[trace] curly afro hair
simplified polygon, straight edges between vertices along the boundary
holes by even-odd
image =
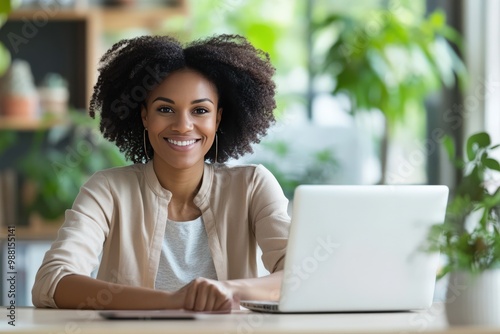
[[[144,130],[140,112],[149,92],[162,82],[169,73],[185,68],[193,69],[204,76],[216,86],[219,96],[219,107],[224,109],[218,132],[218,143],[217,162],[225,162],[230,158],[237,158],[246,153],[252,153],[251,143],[258,143],[267,130],[275,121],[273,111],[276,107],[275,98],[275,84],[272,79],[275,70],[270,62],[268,54],[253,47],[244,37],[236,35],[221,35],[192,42],[184,46],[174,38],[165,36],[145,36],[120,41],[111,47],[100,59],[99,76],[90,103],[90,116],[94,118],[96,113],[100,111],[100,130],[106,139],[115,143],[128,159],[136,163],[144,163],[155,155],[149,142],[145,153]],[[206,161],[214,162],[216,154],[214,144],[205,156]]]

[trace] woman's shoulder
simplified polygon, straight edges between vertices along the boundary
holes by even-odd
[[[258,179],[266,179],[270,178],[274,179],[274,177],[270,171],[262,164],[233,164],[235,165],[227,164],[212,164],[215,176],[225,177],[223,178],[240,179],[250,181]]]
[[[278,200],[286,200],[281,187],[275,176],[263,165],[259,164],[231,165],[221,164],[213,164],[214,176],[212,182],[212,186],[215,192],[225,201],[231,200],[238,201],[246,200],[250,203],[254,203],[252,198],[257,198],[259,203],[266,203]]]
[[[268,171],[263,165],[259,164],[236,164],[218,163],[216,164],[212,164],[214,173],[219,173],[226,174],[228,173],[237,175],[239,174],[246,175],[244,174],[250,175],[255,173],[259,173],[263,171]]]
[[[130,180],[136,179],[144,175],[145,164],[137,163],[139,164],[126,165],[128,166],[113,167],[101,170],[94,173],[89,180],[90,182],[97,181],[105,179],[108,183],[121,182],[125,180],[132,181]]]
[[[112,167],[98,171],[96,174],[102,174],[108,176],[112,176],[117,175],[117,176],[125,174],[132,174],[140,172],[142,172],[146,166],[146,164],[138,163],[135,164],[127,165],[126,166]]]

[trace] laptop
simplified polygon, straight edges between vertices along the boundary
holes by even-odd
[[[444,186],[412,185],[343,186],[327,185],[302,185],[296,188],[292,210],[292,218],[279,302],[253,301],[241,301],[242,306],[254,311],[288,313],[331,312],[375,312],[416,310],[428,308],[432,305],[439,254],[422,251],[430,226],[444,221],[448,197],[448,188]]]

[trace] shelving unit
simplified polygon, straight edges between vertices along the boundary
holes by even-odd
[[[44,119],[30,119],[20,118],[4,117],[0,116],[0,130],[30,131],[34,131],[42,129],[48,129],[54,126],[61,124],[65,122],[65,120],[60,118]]]
[[[54,8],[49,11],[39,8],[16,10],[10,14],[6,23],[0,30],[0,40],[10,51],[13,57],[29,61],[37,86],[48,72],[60,73],[69,83],[70,96],[69,105],[73,108],[86,110],[97,78],[98,60],[108,46],[103,45],[104,36],[129,29],[144,28],[154,32],[162,28],[164,22],[171,18],[188,14],[187,0],[178,0],[176,7],[144,8],[96,7],[84,9]],[[63,119],[53,118],[28,119],[5,117],[0,116],[0,135],[7,130],[22,133],[22,141],[16,144],[15,150],[8,150],[1,155],[0,176],[5,168],[12,170],[8,162],[17,160],[20,154],[28,150],[34,132],[50,128],[67,121]],[[17,226],[19,238],[33,240],[37,239],[50,240],[54,238],[60,223],[45,224],[30,218],[28,226]],[[0,215],[0,227],[13,224]],[[0,198],[10,196],[10,193],[0,190]],[[19,42],[13,44],[13,38]]]
[[[99,57],[104,53],[106,47],[102,45],[103,35],[140,27],[154,32],[161,28],[164,22],[170,18],[188,14],[187,1],[181,0],[176,7],[142,8],[116,7],[97,7],[85,9],[76,9],[58,8],[49,12],[39,8],[31,9],[19,9],[10,14],[6,23],[0,30],[0,39],[11,52],[14,58],[26,59],[31,65],[36,83],[40,82],[44,75],[49,72],[57,72],[68,80],[70,88],[70,106],[79,109],[87,109],[90,98],[98,73],[97,69]],[[7,129],[13,124],[13,128],[30,129],[36,128],[38,122],[29,120],[26,126],[20,126],[18,121],[9,121],[0,117],[0,129]],[[13,46],[14,39],[18,43]],[[47,125],[40,123],[42,127]],[[25,33],[30,30],[30,34]]]
[[[97,51],[96,47],[97,25],[96,16],[87,11],[73,10],[60,10],[49,14],[40,10],[24,10],[12,12],[7,21],[0,31],[0,39],[9,50],[13,58],[23,59],[29,62],[37,85],[48,72],[55,72],[60,74],[69,82],[70,94],[70,104],[76,108],[86,108],[91,93],[92,85],[96,77]]]
[[[154,31],[160,28],[164,21],[173,17],[187,15],[187,7],[184,5],[172,8],[160,8],[135,10],[131,8],[114,9],[108,8],[92,10],[92,13],[99,17],[102,31],[117,31],[137,27],[142,27]]]

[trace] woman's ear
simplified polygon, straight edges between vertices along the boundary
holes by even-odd
[[[141,117],[143,124],[144,128],[148,129],[147,128],[147,110],[145,104],[142,104],[141,107]]]
[[[223,109],[221,108],[219,108],[217,112],[216,123],[217,131],[219,126],[222,116],[222,113]]]

